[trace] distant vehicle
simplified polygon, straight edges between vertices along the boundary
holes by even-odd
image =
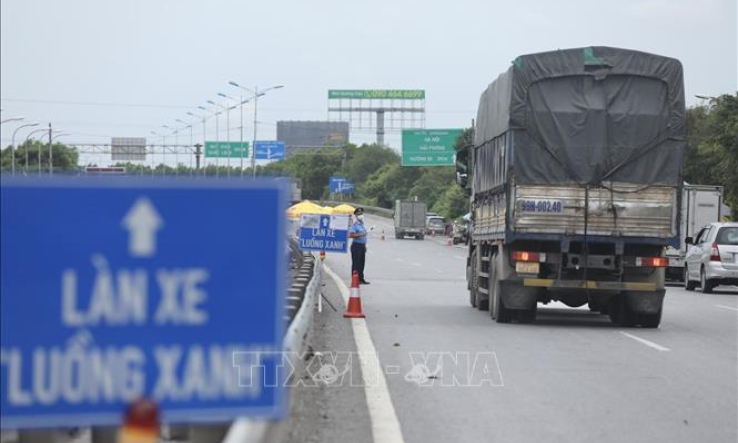
[[[721,221],[721,205],[723,190],[723,186],[701,185],[692,185],[685,183],[683,188],[682,199],[681,222],[680,226],[681,248],[666,247],[665,256],[670,260],[666,273],[666,280],[684,281],[684,264],[688,246],[685,242],[685,237],[694,237],[697,232],[708,223]]]
[[[395,204],[394,215],[394,219],[395,237],[400,240],[406,236],[412,236],[419,240],[423,240],[426,229],[426,212],[427,208],[426,203],[422,202],[406,200],[397,200]]]
[[[591,311],[609,315],[612,322],[624,326],[658,327],[661,322],[667,262],[663,248],[680,244],[679,223],[686,130],[683,70],[679,60],[643,52],[609,47],[582,47],[518,56],[507,71],[496,78],[480,96],[472,144],[457,151],[457,182],[469,191],[472,216],[467,275],[470,304],[501,323],[535,321],[538,304],[556,300],[572,307],[588,305]]]
[[[686,257],[685,275],[684,284],[686,290],[693,290],[699,285],[703,293],[711,293],[716,286],[723,285],[738,285],[738,223],[711,223],[701,229],[695,238],[688,237],[684,240],[689,245]]]
[[[445,232],[445,218],[438,216],[430,216],[426,218],[426,229],[425,231],[426,235],[443,235]]]

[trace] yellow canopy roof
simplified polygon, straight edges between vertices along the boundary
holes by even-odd
[[[351,215],[354,213],[355,209],[353,206],[346,204],[342,204],[332,208],[332,213],[335,214],[344,214]]]
[[[329,214],[331,213],[329,208],[325,208],[308,200],[304,201],[296,204],[287,209],[286,213],[289,218],[297,218],[304,214]]]

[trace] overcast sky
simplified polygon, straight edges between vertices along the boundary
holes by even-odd
[[[238,93],[226,83],[230,80],[262,88],[279,84],[286,86],[261,98],[259,104],[259,139],[275,138],[277,120],[327,119],[327,89],[425,89],[428,128],[466,127],[474,117],[480,92],[519,55],[561,48],[601,45],[629,48],[679,58],[684,66],[688,105],[700,102],[693,95],[718,95],[737,91],[738,65],[736,0],[645,0],[431,1],[375,0],[302,1],[46,0],[1,0],[1,90],[3,118],[19,115],[69,132],[66,142],[108,142],[110,136],[146,136],[182,118],[219,92]],[[14,124],[2,125],[2,145],[8,145]],[[356,143],[374,141],[371,133],[351,134]],[[398,148],[399,136],[390,134],[387,142]],[[252,124],[246,124],[247,138],[251,138]],[[249,121],[254,117],[250,106],[246,114]],[[234,112],[232,127],[240,125]]]

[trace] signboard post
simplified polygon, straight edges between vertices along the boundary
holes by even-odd
[[[455,163],[455,144],[457,139],[462,133],[462,129],[430,129],[426,130],[403,130],[402,135],[402,166],[453,166]]]
[[[300,221],[299,241],[300,249],[306,251],[347,252],[349,221],[349,215],[344,215],[302,214]]]
[[[279,418],[284,414],[281,349],[284,330],[285,243],[284,206],[287,191],[276,183],[203,183],[189,181],[165,182],[113,178],[103,181],[96,179],[21,181],[3,179],[0,189],[0,291],[0,422],[3,428],[22,428],[120,425],[126,405],[142,397],[157,403],[163,420],[170,423],[225,422],[244,416]]]
[[[281,141],[254,141],[254,151],[257,159],[268,160],[283,160],[285,156],[285,144]]]
[[[223,141],[219,142],[215,141],[205,141],[205,156],[211,158],[249,158],[249,142],[231,141]]]
[[[355,187],[354,183],[343,177],[329,177],[329,192],[332,194],[353,194],[355,191]]]

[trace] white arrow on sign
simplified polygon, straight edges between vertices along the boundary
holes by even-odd
[[[163,225],[163,221],[155,208],[148,198],[140,197],[134,203],[122,221],[122,226],[129,231],[129,253],[135,257],[150,257],[154,255],[156,251],[156,231]]]

